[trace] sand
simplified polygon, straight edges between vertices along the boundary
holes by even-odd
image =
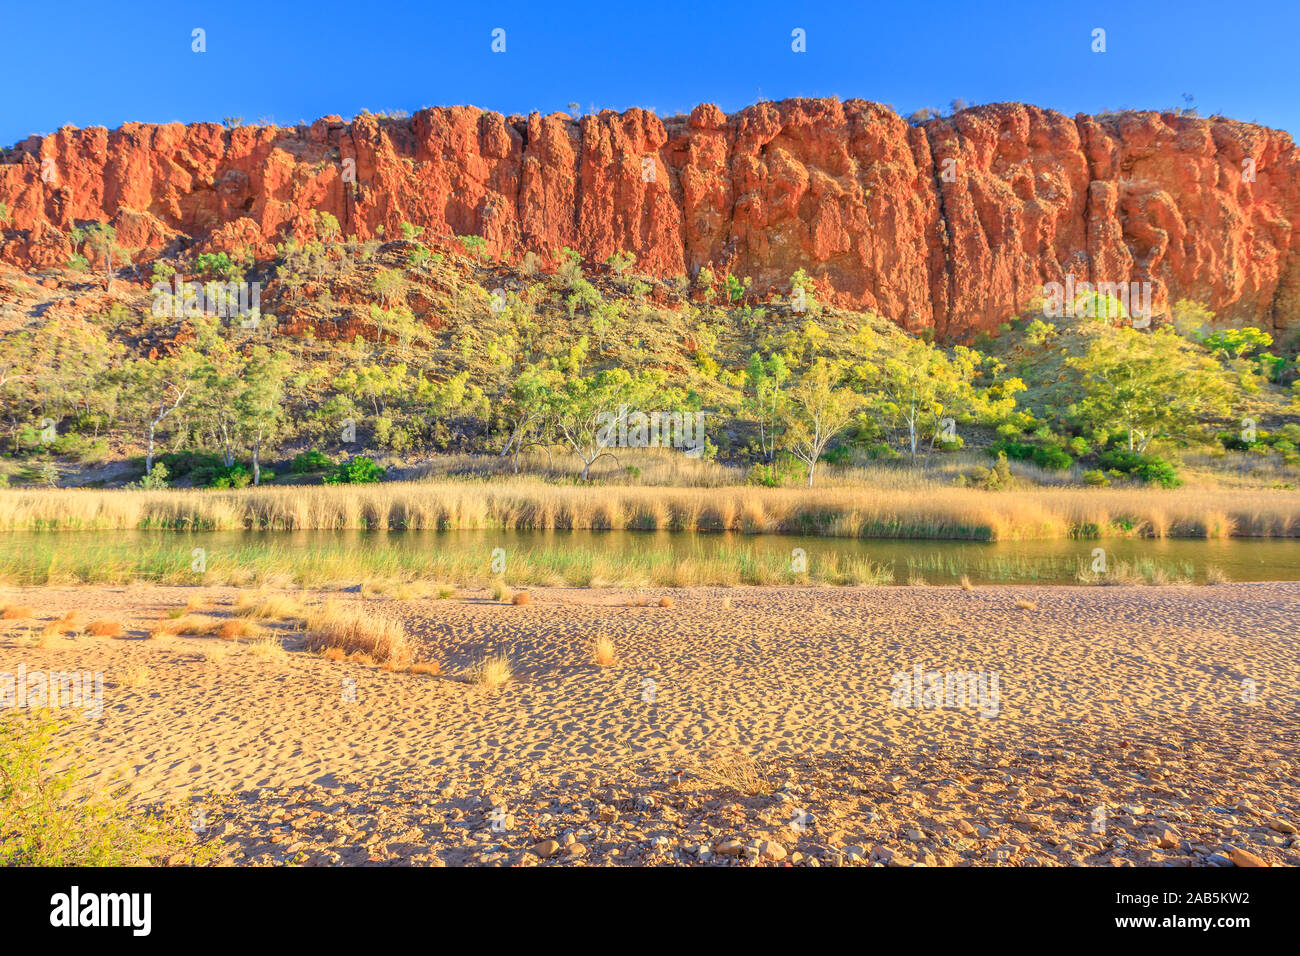
[[[1295,765],[1300,722],[1300,583],[1198,587],[1070,587],[708,588],[649,591],[531,589],[529,606],[505,605],[480,592],[404,601],[339,594],[406,623],[420,658],[440,662],[441,676],[391,672],[310,654],[294,621],[267,624],[289,653],[279,658],[217,637],[144,637],[151,626],[191,600],[216,618],[230,615],[238,589],[168,587],[0,589],[0,603],[32,606],[34,620],[0,622],[0,672],[86,669],[105,674],[104,713],[76,721],[93,783],[127,782],[135,802],[192,801],[201,837],[225,841],[227,862],[375,863],[835,864],[839,863],[1205,865],[1300,863],[1300,778]],[[985,696],[921,705],[905,684],[918,670],[983,675]],[[123,622],[123,638],[58,637],[32,647],[32,630],[70,611]],[[510,657],[515,676],[500,689],[473,686],[460,679],[475,660],[500,651]],[[616,663],[602,668],[591,659],[590,642],[600,632],[614,637]]]

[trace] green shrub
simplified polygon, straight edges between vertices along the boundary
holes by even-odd
[[[334,461],[322,452],[315,450],[309,450],[300,453],[294,457],[289,468],[293,474],[305,474],[328,470],[335,467]]]
[[[1065,449],[1055,444],[1035,444],[1031,442],[1000,440],[992,446],[992,451],[1014,460],[1031,461],[1045,470],[1056,471],[1065,470],[1073,464],[1073,459]]]
[[[208,452],[180,451],[163,453],[155,457],[155,464],[162,464],[166,466],[167,474],[174,478],[192,477],[197,485],[205,484],[226,465],[220,455]]]
[[[1247,441],[1243,438],[1239,432],[1219,432],[1216,437],[1226,450],[1244,451],[1248,450],[1256,443]]]
[[[214,253],[202,253],[197,256],[194,262],[194,268],[197,274],[206,278],[216,278],[229,279],[238,277],[239,269],[225,251]]]
[[[1092,469],[1083,471],[1082,478],[1084,484],[1092,486],[1109,486],[1110,482],[1104,471],[1097,469]]]
[[[1008,459],[1005,452],[999,451],[993,467],[989,468],[977,466],[956,477],[954,483],[962,486],[982,488],[986,490],[997,490],[1010,487],[1015,484],[1015,479],[1010,471]]]
[[[373,483],[381,481],[385,474],[385,469],[377,464],[372,458],[365,456],[358,456],[347,462],[339,463],[333,473],[326,475],[323,481],[327,484],[354,484]]]
[[[767,487],[781,487],[806,481],[806,466],[789,455],[783,455],[771,464],[761,463],[752,466],[746,476],[745,483],[749,485],[757,485]]]
[[[1055,445],[1044,445],[1036,447],[1032,454],[1032,459],[1038,466],[1050,471],[1061,471],[1069,468],[1073,463],[1073,459],[1062,447]]]
[[[1172,464],[1158,457],[1131,452],[1126,449],[1119,448],[1106,451],[1099,456],[1101,465],[1107,470],[1120,473],[1150,484],[1157,484],[1166,488],[1173,488],[1182,484]]]
[[[84,783],[71,745],[61,741],[70,722],[51,717],[47,712],[16,714],[11,712],[0,718],[0,865],[79,867],[128,866],[168,863],[193,865],[209,862],[216,855],[217,845],[198,846],[181,806],[159,814],[134,812],[120,793],[95,793]],[[54,770],[57,765],[71,769]]]
[[[1032,459],[1036,446],[1030,442],[1007,440],[997,441],[990,450],[996,455],[1002,455],[1010,459],[1027,461]]]
[[[241,464],[237,463],[231,466],[222,468],[213,475],[205,487],[221,489],[240,488],[249,486],[252,481],[252,473]]]
[[[168,487],[169,470],[163,462],[155,461],[151,472],[142,476],[138,481],[126,484],[126,489],[160,489]]]

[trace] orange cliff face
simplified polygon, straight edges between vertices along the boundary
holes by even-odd
[[[65,233],[88,220],[109,220],[138,262],[184,247],[249,251],[266,259],[285,236],[313,237],[319,210],[335,215],[345,235],[396,237],[402,221],[425,227],[427,237],[479,234],[507,260],[532,250],[548,262],[566,245],[595,261],[621,250],[636,253],[637,270],[659,276],[692,274],[702,266],[753,278],[755,289],[787,289],[791,273],[804,267],[835,304],[875,311],[911,329],[954,339],[996,325],[1040,295],[1048,282],[1150,282],[1157,315],[1181,297],[1205,302],[1226,320],[1279,330],[1300,324],[1300,154],[1286,133],[1244,123],[1149,112],[1077,118],[1016,103],[977,107],[914,127],[878,103],[802,99],[760,103],[729,116],[710,105],[667,121],[640,109],[571,119],[563,114],[507,117],[469,107],[427,109],[406,120],[328,117],[302,128],[127,125],[116,131],[67,129],[20,143],[0,163],[0,198],[12,212],[0,238],[0,260],[25,268],[64,265],[73,252]]]

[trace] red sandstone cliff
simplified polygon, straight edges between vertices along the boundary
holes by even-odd
[[[1152,281],[1157,309],[1182,297],[1204,301],[1226,318],[1280,329],[1300,323],[1300,154],[1286,133],[1225,119],[1206,120],[1151,112],[1076,118],[1020,104],[989,105],[913,127],[887,108],[865,101],[793,100],[757,104],[729,117],[711,105],[667,121],[639,109],[572,120],[563,114],[508,117],[467,107],[429,109],[407,120],[326,118],[301,129],[128,124],[117,131],[70,129],[24,141],[0,163],[0,198],[13,213],[0,238],[0,259],[25,267],[65,264],[72,251],[63,233],[85,220],[110,220],[139,262],[179,239],[268,257],[283,235],[312,236],[317,209],[335,214],[345,234],[394,236],[403,220],[427,227],[427,236],[481,234],[507,259],[534,250],[546,259],[566,245],[597,261],[620,249],[635,252],[639,270],[662,276],[690,273],[703,265],[753,278],[756,288],[785,287],[795,268],[806,268],[837,303],[875,310],[909,327],[954,336],[996,324],[1069,272],[1079,281]],[[1254,181],[1242,174],[1253,159]]]

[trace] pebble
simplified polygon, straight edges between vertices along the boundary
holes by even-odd
[[[1239,847],[1231,847],[1229,853],[1229,858],[1232,863],[1239,867],[1266,867],[1270,865],[1257,855]]]

